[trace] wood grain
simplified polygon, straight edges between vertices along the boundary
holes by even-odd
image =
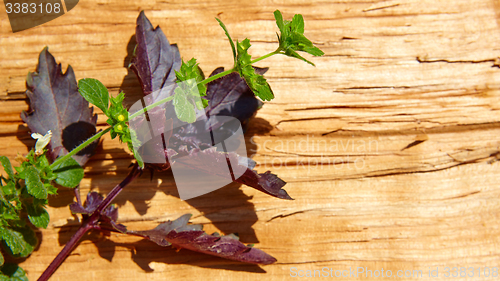
[[[444,279],[445,267],[498,267],[500,259],[500,189],[499,185],[500,107],[500,1],[432,1],[428,0],[386,1],[209,1],[149,1],[85,0],[64,16],[38,27],[12,34],[4,8],[0,8],[0,153],[14,159],[17,153],[26,153],[34,143],[18,115],[29,107],[24,93],[27,72],[35,70],[39,53],[46,45],[63,67],[72,66],[78,79],[86,77],[99,78],[115,95],[121,90],[126,92],[128,105],[140,96],[140,88],[133,74],[126,69],[134,43],[130,42],[139,10],[144,10],[154,25],[159,25],[172,43],[177,43],[184,59],[196,57],[206,74],[219,66],[231,67],[230,47],[214,16],[222,19],[235,39],[251,38],[254,57],[276,49],[276,29],[272,12],[279,8],[287,19],[300,12],[306,22],[306,35],[326,53],[323,58],[311,58],[317,67],[276,55],[258,65],[271,67],[266,76],[277,98],[265,105],[251,122],[246,143],[259,171],[271,170],[289,183],[285,186],[294,201],[275,199],[245,186],[231,185],[201,197],[186,201],[180,201],[171,174],[155,175],[152,180],[146,175],[132,183],[117,199],[121,222],[134,229],[145,229],[188,212],[193,214],[192,223],[203,223],[208,232],[239,233],[242,241],[264,250],[279,259],[276,264],[265,266],[246,265],[183,250],[179,252],[123,235],[102,236],[99,232],[88,235],[50,280],[276,280],[293,279],[290,267],[305,270],[345,270],[361,268],[368,270],[392,270],[393,278],[382,278],[363,274],[348,277],[353,280],[408,280],[417,278],[395,276],[398,270],[422,272],[422,280]],[[39,276],[79,225],[66,206],[74,199],[71,190],[60,189],[60,195],[50,199],[51,224],[39,232],[42,242],[38,250],[20,264],[34,281]],[[81,194],[94,190],[107,194],[125,175],[132,158],[125,146],[106,137],[87,166]],[[490,280],[476,271],[475,276],[460,280]],[[439,267],[439,278],[429,278],[429,270]]]

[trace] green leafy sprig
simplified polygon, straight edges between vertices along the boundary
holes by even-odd
[[[253,64],[277,54],[282,54],[291,57],[300,59],[314,66],[314,64],[297,53],[299,51],[308,53],[314,56],[322,56],[325,52],[314,46],[312,42],[304,36],[304,21],[302,15],[296,14],[291,21],[284,20],[280,11],[276,10],[274,14],[280,34],[278,34],[279,46],[276,50],[263,56],[253,60],[248,52],[251,45],[248,37],[241,42],[236,41],[236,46],[223,22],[219,18],[217,20],[228,38],[231,46],[234,60],[234,65],[232,69],[219,73],[199,83],[205,84],[236,71],[244,78],[248,85],[255,95],[265,101],[273,100],[274,95],[270,87],[265,78],[254,71]]]
[[[57,195],[57,190],[52,181],[62,186],[73,188],[77,186],[83,178],[84,172],[80,165],[71,157],[52,168],[45,154],[46,150],[37,154],[33,148],[25,157],[17,157],[22,162],[20,166],[13,167],[9,159],[4,156],[0,156],[0,161],[6,175],[0,175],[0,241],[7,253],[15,257],[25,257],[31,254],[38,242],[34,232],[28,221],[35,227],[47,228],[50,218],[45,208],[48,203],[48,195]],[[10,280],[15,277],[19,280],[26,280],[25,273],[20,267],[8,264],[2,267],[0,274],[0,280]],[[0,267],[4,262],[4,258],[0,253]]]
[[[325,53],[315,46],[314,46],[312,42],[304,36],[304,23],[303,16],[299,14],[294,15],[292,21],[283,20],[282,14],[278,9],[274,13],[276,23],[281,33],[278,37],[279,43],[278,53],[291,57],[297,58],[315,66],[313,63],[299,55],[297,51],[305,52],[315,56],[321,56]]]
[[[190,123],[196,122],[196,115],[195,108],[201,110],[208,105],[208,101],[201,97],[206,96],[207,88],[205,84],[200,83],[205,79],[204,75],[194,57],[186,63],[183,60],[179,71],[175,71],[177,82],[177,87],[174,91],[173,105],[174,105],[176,114],[179,120]]]

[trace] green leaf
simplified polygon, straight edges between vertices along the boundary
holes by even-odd
[[[280,46],[279,49],[281,54],[300,59],[314,66],[314,64],[301,56],[296,51],[302,51],[310,54],[314,56],[321,56],[325,53],[318,48],[314,46],[312,42],[303,35],[304,31],[304,21],[302,15],[298,14],[294,15],[292,21],[283,20],[280,10],[276,10],[274,13],[277,25],[281,33],[278,37]]]
[[[178,81],[181,82],[186,81],[194,78],[196,82],[200,82],[205,79],[204,75],[195,58],[193,58],[186,63],[182,59],[182,63],[178,72],[174,70]],[[206,91],[207,89],[205,84],[198,84],[198,91],[197,95],[202,96],[206,96]]]
[[[291,49],[287,49],[285,53],[284,54],[290,57],[292,57],[297,58],[314,66],[315,66],[315,64],[301,56],[298,53]]]
[[[14,167],[14,168],[18,174],[17,175],[18,178],[25,179],[24,168],[23,166],[18,166]]]
[[[121,92],[116,96],[118,97],[111,97],[110,101],[111,103],[111,107],[112,107],[116,108],[114,109],[121,112],[122,108],[123,110],[123,105],[122,103],[125,97],[125,94],[122,92]]]
[[[278,10],[277,9],[274,13],[274,18],[275,16],[276,23],[282,35],[282,37],[286,33],[285,26],[281,12]]]
[[[99,108],[107,115],[107,113],[109,102],[109,93],[107,89],[99,80],[90,78],[86,78],[78,81],[78,90],[81,95],[89,102]]]
[[[44,183],[44,185],[47,190],[48,194],[53,195],[57,195],[57,188],[52,185],[49,183]]]
[[[269,101],[273,99],[274,95],[270,87],[265,78],[261,75],[257,74],[252,66],[249,65],[243,69],[244,78],[250,88],[258,97],[264,101]]]
[[[1,267],[4,263],[4,258],[2,253],[0,251],[0,265]]]
[[[14,180],[14,172],[11,165],[10,161],[7,157],[3,156],[0,156],[0,162],[1,162],[3,167],[5,171],[9,177],[10,180]]]
[[[128,143],[129,150],[134,153],[134,158],[135,158],[138,164],[141,168],[144,168],[144,161],[143,161],[141,156],[140,155],[134,148],[133,144],[134,142],[137,146],[138,147],[142,146],[142,145],[141,141],[137,138],[137,134],[135,130],[130,130],[130,136],[131,142]]]
[[[25,257],[32,253],[37,242],[36,237],[34,233],[30,228],[16,229],[12,229],[0,227],[0,237],[5,243],[10,251],[14,255],[18,255],[22,257]]]
[[[237,63],[236,67],[237,69],[242,68],[246,65],[248,65],[251,61],[251,57],[249,53],[248,55],[248,49],[251,47],[250,40],[247,38],[240,42],[237,41]]]
[[[173,103],[177,117],[182,121],[189,123],[193,123],[196,119],[196,113],[194,109],[194,104],[189,101],[187,96],[188,92],[184,88],[183,86],[179,86],[175,89],[175,93]]]
[[[134,156],[136,160],[138,165],[139,165],[143,170],[145,166],[144,164],[144,160],[143,162],[141,155],[140,157],[139,153],[135,153],[134,151]]]
[[[7,184],[7,185],[1,187],[4,195],[10,196],[8,195],[13,195],[17,196],[17,191],[15,187],[15,183],[11,181],[10,180]]]
[[[39,204],[35,205],[27,204],[27,209],[28,217],[30,221],[34,226],[39,227],[46,229],[50,220],[50,217],[48,213],[43,206]]]
[[[28,279],[24,270],[16,264],[4,264],[0,270],[0,281],[28,281]]]
[[[206,108],[208,105],[208,100],[207,100],[203,98],[201,98],[202,106],[204,108]]]
[[[47,191],[43,183],[41,182],[39,172],[36,168],[32,166],[28,166],[25,170],[26,176],[25,182],[28,193],[39,199],[46,199],[48,195]]]
[[[300,14],[296,14],[293,18],[291,24],[291,29],[294,33],[295,32],[302,34],[304,33],[304,23],[303,16]]]
[[[36,166],[41,170],[46,167],[50,166],[50,164],[45,154],[42,154],[36,158]]]
[[[273,100],[274,95],[269,85],[266,80],[263,76],[256,73],[254,68],[250,64],[251,60],[251,56],[247,53],[251,45],[249,39],[246,39],[241,42],[237,42],[237,65],[236,69],[245,80],[247,84],[254,93],[258,97],[265,101]]]
[[[2,186],[4,185],[0,186],[0,202],[5,203],[3,204],[8,204],[8,200],[6,200],[6,197],[5,199],[3,188],[4,190],[4,186]],[[13,182],[8,182],[11,183]]]
[[[19,216],[17,211],[13,208],[9,208],[10,209],[6,210],[7,208],[2,208],[2,213],[0,213],[0,219],[3,220],[0,224],[0,226],[6,226],[9,224],[5,221],[9,220],[11,221],[15,220],[19,220]],[[21,204],[20,202],[19,204]]]
[[[58,175],[54,182],[62,186],[72,188],[76,187],[80,183],[84,176],[84,170],[74,159],[70,157],[60,164],[54,167],[53,172]]]
[[[220,19],[216,18],[216,19],[219,23],[219,24],[223,29],[224,30],[226,35],[228,38],[232,49],[233,57],[236,64],[236,51],[234,43],[231,37],[230,36],[228,31],[226,27],[222,21]]]

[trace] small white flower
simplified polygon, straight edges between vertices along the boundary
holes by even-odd
[[[32,138],[37,140],[35,146],[35,153],[36,155],[40,155],[43,154],[43,149],[47,146],[51,139],[52,135],[52,133],[50,129],[45,136],[37,133],[33,133],[31,136]]]

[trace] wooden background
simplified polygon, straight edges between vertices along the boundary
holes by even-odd
[[[12,159],[19,153],[25,153],[34,143],[18,115],[29,107],[24,93],[27,72],[35,70],[39,53],[46,45],[64,69],[71,63],[78,79],[88,77],[98,78],[116,95],[120,89],[126,92],[129,105],[141,94],[135,76],[124,67],[129,63],[136,18],[142,9],[155,26],[160,25],[172,44],[177,43],[184,59],[196,57],[207,75],[218,66],[231,67],[232,61],[229,44],[214,18],[221,17],[235,39],[251,38],[251,55],[260,56],[276,48],[276,28],[272,12],[279,8],[288,20],[296,13],[304,14],[306,35],[326,53],[324,57],[313,58],[316,68],[299,61],[276,55],[258,66],[272,66],[266,75],[276,95],[274,100],[265,104],[250,125],[247,144],[260,172],[271,170],[288,182],[286,189],[295,201],[278,200],[246,186],[232,185],[195,199],[184,201],[179,199],[171,174],[155,175],[151,182],[148,173],[134,182],[117,198],[121,222],[133,229],[146,229],[186,213],[193,213],[192,222],[204,224],[207,232],[239,233],[242,241],[264,250],[278,259],[276,264],[265,266],[248,265],[192,252],[159,247],[150,242],[115,234],[108,238],[95,232],[87,236],[50,280],[292,280],[290,268],[316,271],[326,267],[336,270],[363,268],[374,270],[421,270],[425,281],[430,269],[439,268],[440,278],[444,279],[445,267],[475,267],[474,277],[459,280],[495,280],[478,275],[477,268],[500,267],[500,187],[499,180],[500,110],[500,1],[433,1],[429,0],[373,1],[297,1],[176,1],[82,0],[70,13],[39,27],[12,34],[4,7],[0,8],[0,153]],[[43,238],[39,249],[20,264],[35,281],[79,225],[66,206],[73,200],[71,190],[61,188],[60,195],[50,199],[51,225],[38,234]],[[132,159],[126,147],[107,137],[85,169],[86,176],[81,185],[83,195],[93,189],[105,194],[125,176]],[[368,274],[348,279],[380,280]],[[392,277],[387,280],[417,279]],[[100,114],[99,125],[105,126]]]

